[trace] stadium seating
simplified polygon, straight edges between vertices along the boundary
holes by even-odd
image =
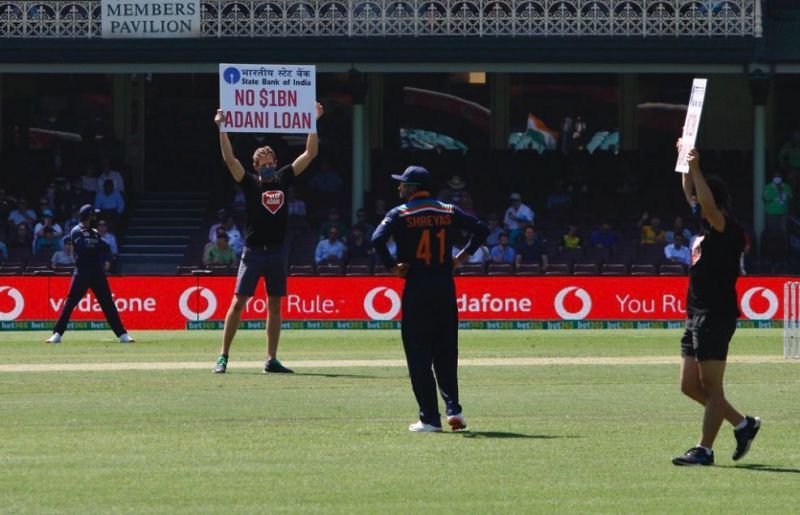
[[[681,276],[686,275],[686,269],[685,265],[673,263],[662,264],[659,271],[659,275],[666,276]]]
[[[491,263],[488,267],[488,275],[493,276],[502,276],[513,275],[514,273],[513,265],[506,263]]]
[[[458,269],[459,275],[464,276],[481,276],[486,275],[486,269],[485,265],[478,263],[467,263],[463,265]]]

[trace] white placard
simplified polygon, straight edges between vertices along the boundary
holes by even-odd
[[[142,0],[138,1],[126,0],[101,0],[101,25],[103,38],[196,38],[201,36],[200,0]]]
[[[683,173],[689,173],[689,168],[686,159],[688,151],[695,147],[696,140],[702,112],[707,83],[707,79],[694,79],[685,121],[683,129],[681,149],[677,161],[675,171]]]
[[[295,133],[309,133],[316,132],[316,96],[315,65],[263,65],[219,64],[220,92],[220,107],[225,114],[223,127],[226,132]]]

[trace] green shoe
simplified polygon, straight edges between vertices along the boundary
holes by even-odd
[[[264,373],[286,373],[290,374],[295,372],[294,371],[282,365],[281,362],[276,359],[271,359],[266,361],[264,369]]]
[[[226,373],[226,371],[228,360],[228,356],[220,355],[213,369],[212,368],[213,373],[222,374]]]

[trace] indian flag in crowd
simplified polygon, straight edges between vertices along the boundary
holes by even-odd
[[[558,133],[549,128],[544,122],[532,114],[529,113],[527,125],[527,136],[535,142],[539,143],[544,148],[548,150],[553,150],[557,148]]]

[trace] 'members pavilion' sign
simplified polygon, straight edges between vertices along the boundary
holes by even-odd
[[[200,37],[201,33],[200,0],[181,0],[177,1],[149,0],[134,1],[126,0],[102,0],[102,34],[104,38],[183,38]]]

